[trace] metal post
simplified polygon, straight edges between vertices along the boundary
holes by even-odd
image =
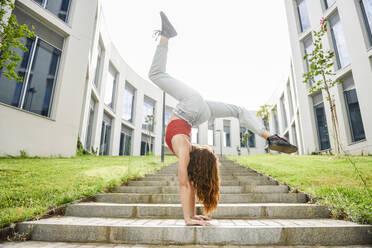
[[[162,120],[162,136],[161,134],[162,139],[161,154],[161,162],[164,162],[164,153],[165,145],[164,147],[165,133],[165,93],[163,90],[163,103]]]

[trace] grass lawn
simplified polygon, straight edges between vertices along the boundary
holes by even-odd
[[[166,156],[164,165],[160,161],[160,157],[148,156],[136,157],[122,156],[118,157],[104,156],[80,156],[72,158],[0,158],[0,228],[15,222],[24,220],[33,216],[37,217],[41,216],[49,209],[54,207],[63,206],[72,201],[88,196],[93,196],[105,189],[115,186],[129,179],[143,176],[171,163],[176,162],[176,157],[170,156]]]
[[[228,156],[228,158],[233,160],[242,165],[250,167],[265,174],[273,177],[280,181],[309,194],[319,199],[319,203],[329,205],[334,216],[339,218],[344,217],[355,222],[372,224],[372,201],[353,167],[346,158],[337,158],[330,156],[306,156],[265,154],[263,155],[237,156]],[[372,156],[357,156],[352,157],[366,182],[369,189],[372,191]]]

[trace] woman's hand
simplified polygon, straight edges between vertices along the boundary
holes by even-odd
[[[187,226],[211,226],[212,224],[204,220],[199,220],[189,219],[191,220],[186,220],[185,222]]]
[[[202,215],[193,215],[195,216],[191,217],[191,219],[198,220],[208,220],[208,221],[212,220],[210,217]]]

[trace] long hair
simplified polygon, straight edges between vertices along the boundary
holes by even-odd
[[[219,163],[213,149],[208,146],[198,146],[193,145],[193,149],[190,153],[190,161],[188,167],[188,175],[191,182],[196,191],[197,198],[204,206],[204,214],[207,215],[213,212],[217,207],[220,197],[220,193],[219,186],[220,182],[219,173]]]

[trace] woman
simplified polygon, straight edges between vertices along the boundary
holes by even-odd
[[[168,46],[168,40],[178,34],[164,13],[160,12],[162,23],[162,29],[154,33],[161,36],[160,42],[156,49],[149,74],[149,78],[164,91],[179,101],[171,117],[166,130],[166,143],[179,160],[178,165],[178,177],[180,189],[181,202],[186,225],[211,225],[207,221],[212,219],[202,215],[195,215],[195,193],[204,206],[204,214],[212,213],[217,207],[219,199],[219,183],[218,160],[213,149],[207,146],[192,145],[190,141],[191,126],[197,126],[206,121],[212,121],[216,118],[229,117],[235,117],[239,119],[241,125],[267,140],[270,149],[288,153],[296,152],[297,148],[289,143],[284,139],[276,135],[271,135],[258,120],[253,117],[246,109],[235,105],[218,102],[209,101],[205,101],[199,93],[182,82],[172,77],[166,73],[166,66]]]

